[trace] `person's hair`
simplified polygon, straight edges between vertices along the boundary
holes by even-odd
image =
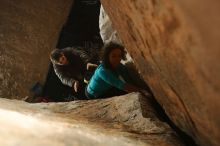
[[[112,66],[109,60],[109,56],[112,51],[116,49],[120,49],[122,54],[121,53],[122,57],[122,60],[126,60],[126,54],[125,50],[123,46],[117,43],[113,42],[110,42],[104,45],[102,51],[103,49],[102,56],[102,62],[105,68],[110,69],[112,69]]]
[[[50,55],[50,59],[52,63],[57,64],[59,60],[59,59],[62,55],[62,50],[60,49],[54,49],[51,53]]]

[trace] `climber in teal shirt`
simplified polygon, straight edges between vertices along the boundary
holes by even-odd
[[[125,57],[125,54],[124,47],[118,44],[111,42],[107,44],[106,44],[103,49],[104,51],[102,59],[102,63],[98,66],[87,87],[85,92],[87,97],[90,99],[93,98],[102,98],[120,95],[126,94],[126,93],[138,91],[138,88],[129,83],[132,81],[130,81],[129,74],[127,69],[124,65],[120,63],[122,59],[126,58]]]

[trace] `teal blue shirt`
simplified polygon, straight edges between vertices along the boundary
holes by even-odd
[[[103,94],[108,90],[113,87],[115,87],[119,89],[123,90],[125,83],[125,81],[128,82],[129,80],[128,71],[126,67],[122,64],[119,64],[114,71],[113,71],[109,69],[105,69],[103,65],[104,64],[100,64],[97,68],[94,74],[89,82],[87,89],[87,92],[91,95],[95,97],[99,97]],[[124,80],[124,81],[120,80],[119,77],[120,75]]]

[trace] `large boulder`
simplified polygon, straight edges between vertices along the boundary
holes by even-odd
[[[159,120],[155,114],[156,112],[152,107],[149,98],[136,93],[126,95],[107,99],[77,101],[64,103],[45,103],[31,104],[16,100],[0,99],[0,116],[5,118],[0,118],[0,145],[9,146],[18,146],[16,145],[29,146],[49,145],[58,146],[68,145],[75,146],[89,146],[93,145],[98,146],[158,146],[184,146],[184,145],[173,130],[165,123]]]
[[[163,107],[168,115],[176,125],[195,139],[198,144],[206,146],[211,145],[216,146],[220,144],[220,120],[219,115],[220,99],[220,67],[219,63],[220,47],[220,20],[218,15],[220,14],[220,1],[215,0],[211,2],[203,0],[180,0],[176,1],[172,0],[148,0],[116,0],[112,1],[108,0],[102,0],[102,5],[112,21],[114,28],[118,31],[119,35],[128,51],[132,57],[145,81],[148,83],[157,100]]]
[[[29,95],[29,89],[37,82],[43,83],[45,79],[47,72],[49,64],[49,53],[56,45],[57,40],[61,29],[66,20],[73,2],[73,0],[47,0],[37,1],[23,0],[15,1],[1,0],[0,3],[0,97],[7,97],[20,98]]]

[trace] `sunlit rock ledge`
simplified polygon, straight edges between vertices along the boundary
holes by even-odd
[[[0,114],[1,118],[0,121],[1,126],[0,129],[0,144],[6,146],[18,146],[16,145],[29,146],[49,145],[58,146],[68,145],[79,146],[89,146],[93,145],[97,146],[101,145],[110,146],[116,145],[125,146],[143,146],[156,146],[160,145],[167,146],[181,146],[183,145],[176,135],[168,125],[157,118],[155,112],[151,106],[148,98],[138,93],[133,93],[122,96],[105,99],[82,101],[77,101],[62,103],[42,103],[32,104],[16,100],[0,99]]]

